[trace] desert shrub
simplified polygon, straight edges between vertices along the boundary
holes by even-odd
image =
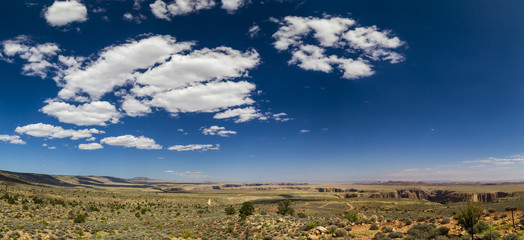
[[[242,203],[242,206],[239,210],[239,215],[242,215],[249,216],[253,214],[255,210],[254,206],[252,202],[247,201]]]
[[[437,234],[436,226],[433,224],[416,224],[407,231],[407,235],[406,239],[415,239],[419,240],[430,239],[434,238]]]
[[[440,223],[441,224],[449,224],[450,222],[451,221],[447,218],[445,218],[441,220]]]
[[[490,208],[486,210],[488,211],[486,212],[490,213],[494,213],[497,211],[493,208]]]
[[[477,233],[478,229],[476,226],[479,222],[482,213],[482,209],[471,201],[468,201],[466,206],[460,209],[456,217],[459,225],[470,234],[472,235],[472,240],[473,240],[473,234]]]
[[[502,239],[505,240],[518,240],[520,239],[518,235],[514,233],[510,234],[508,234],[503,236]]]
[[[304,231],[308,231],[317,227],[319,225],[316,223],[310,223],[312,224],[308,224],[304,227]]]
[[[442,236],[438,235],[440,236],[436,236],[434,240],[447,240],[450,239],[444,236]]]
[[[234,215],[236,212],[235,208],[231,205],[229,207],[228,205],[225,209],[226,216],[227,215]]]
[[[387,233],[389,233],[393,231],[393,227],[389,226],[385,226],[382,228],[382,232]]]
[[[183,231],[182,237],[183,239],[187,239],[194,238],[194,234],[193,231],[192,231],[189,229],[185,229],[184,233]]]
[[[379,232],[375,234],[373,239],[380,240],[389,240],[390,238],[385,235],[387,234],[380,232]]]
[[[404,221],[402,221],[406,224],[404,225],[411,225],[412,224],[412,220],[408,219],[404,219]]]
[[[297,214],[297,217],[302,218],[306,218],[307,217],[306,214],[305,214],[301,212]]]
[[[424,217],[419,217],[417,220],[417,222],[425,222],[426,220],[426,218]]]
[[[388,237],[392,239],[398,238],[402,238],[403,237],[403,233],[401,232],[390,232],[392,233],[388,234]]]
[[[520,224],[524,226],[524,218],[521,218],[519,221]]]
[[[76,223],[84,223],[86,220],[88,216],[88,214],[86,213],[78,213],[74,219],[73,222]]]
[[[351,222],[355,223],[359,221],[361,219],[359,215],[356,213],[351,213],[353,214],[348,213],[343,217],[345,218]]]
[[[495,240],[500,238],[501,236],[501,234],[495,231],[491,231],[487,233],[482,236],[482,240]]]
[[[328,233],[333,233],[338,227],[335,225],[331,225],[326,228],[328,231]]]
[[[490,225],[487,222],[481,221],[477,223],[474,228],[475,233],[482,233],[490,229]]]
[[[291,207],[291,200],[287,199],[282,201],[281,200],[278,204],[277,211],[278,214],[285,215],[293,215],[295,210]]]
[[[504,213],[499,216],[502,218],[506,218],[508,215],[505,213]]]
[[[345,229],[341,228],[337,228],[333,233],[333,236],[336,237],[345,237],[347,235],[347,231]]]
[[[379,228],[379,226],[375,223],[371,224],[371,225],[369,229],[370,230],[378,230]]]
[[[440,235],[448,235],[448,234],[450,230],[449,228],[445,226],[440,226],[442,227],[437,228],[437,234]]]

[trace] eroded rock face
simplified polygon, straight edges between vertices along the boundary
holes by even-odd
[[[425,200],[442,203],[455,202],[461,202],[470,200],[476,202],[493,202],[495,199],[507,197],[511,194],[503,192],[483,193],[468,193],[438,190],[428,191],[430,190],[416,189],[401,190],[377,192],[367,191],[363,191],[353,192],[348,189],[318,188],[316,189],[320,192],[349,192],[338,196],[346,198],[362,197],[377,198],[403,198],[421,200]]]

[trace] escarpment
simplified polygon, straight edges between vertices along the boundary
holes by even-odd
[[[496,199],[503,198],[510,196],[510,193],[502,192],[480,193],[457,192],[446,190],[436,190],[412,189],[406,189],[390,191],[368,191],[362,190],[356,191],[352,189],[344,189],[316,188],[320,192],[335,192],[339,193],[344,192],[345,194],[338,196],[345,198],[365,197],[370,198],[401,198],[421,200],[425,200],[442,203],[457,202],[467,201],[470,200],[476,202],[492,202]]]

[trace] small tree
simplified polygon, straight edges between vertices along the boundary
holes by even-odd
[[[294,210],[291,206],[291,200],[287,199],[287,200],[280,201],[277,208],[278,209],[277,213],[283,215],[292,215],[294,214]]]
[[[225,209],[226,216],[227,215],[234,215],[236,212],[235,208],[231,205],[229,207],[228,205]]]
[[[476,225],[478,224],[481,217],[482,211],[481,207],[475,205],[472,201],[468,201],[466,206],[460,209],[459,210],[457,217],[458,224],[464,228],[471,236],[471,239],[474,240],[474,234],[478,232],[477,231]]]
[[[253,203],[252,203],[248,201],[242,203],[242,207],[239,210],[239,215],[241,216],[243,215],[248,216],[253,214],[255,210]]]
[[[510,207],[506,207],[505,210],[507,211],[511,211],[512,220],[513,228],[514,230],[515,228],[514,212],[515,211],[517,210],[517,207],[511,206]]]

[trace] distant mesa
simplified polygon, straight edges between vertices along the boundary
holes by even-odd
[[[135,177],[130,180],[142,181],[145,181],[152,180],[152,179],[145,177]]]

